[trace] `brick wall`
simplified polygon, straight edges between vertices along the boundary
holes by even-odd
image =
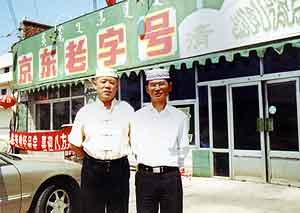
[[[25,20],[21,22],[22,36],[23,39],[26,38],[30,37],[36,34],[46,30],[52,27],[52,26],[41,24],[39,23],[26,20]]]

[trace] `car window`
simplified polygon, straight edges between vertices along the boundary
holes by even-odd
[[[0,167],[3,166],[7,165],[8,163],[2,159],[0,157]]]
[[[11,159],[12,160],[22,160],[22,158],[18,156],[11,154],[9,154],[2,152],[0,154],[0,158],[2,154],[3,155],[7,158]]]

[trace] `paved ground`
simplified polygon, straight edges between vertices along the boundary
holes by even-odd
[[[200,212],[211,213],[285,213],[300,213],[300,188],[269,184],[265,184],[250,182],[246,182],[227,180],[216,178],[196,178],[194,177],[190,180],[183,177],[184,189],[184,213],[196,213]],[[131,182],[130,213],[136,213],[135,207],[134,180],[134,175],[132,175]]]

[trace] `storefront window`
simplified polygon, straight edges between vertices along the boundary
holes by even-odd
[[[53,88],[50,87],[48,90],[48,95],[49,99],[54,99],[59,98],[59,89],[57,87]]]
[[[69,101],[65,101],[61,102],[53,103],[53,129],[56,130],[61,129],[61,127],[63,124],[67,124],[70,122],[69,113],[70,108],[69,103],[70,105]]]
[[[213,141],[213,147],[216,148],[228,148],[228,135],[227,114],[227,105],[226,90],[226,86],[222,86],[218,87],[212,87],[211,90],[212,107],[212,111]]]
[[[264,73],[268,74],[271,73],[285,72],[288,71],[299,70],[300,68],[300,49],[295,47],[293,47],[289,44],[285,45],[284,50],[282,54],[280,54],[275,50],[272,48],[268,48],[264,56]]]
[[[72,97],[77,96],[82,96],[84,93],[84,85],[80,83],[81,84],[78,84],[74,86],[72,86],[71,93],[71,95]]]
[[[131,73],[129,77],[126,76],[128,75],[123,75],[120,80],[121,92],[121,100],[127,101],[135,110],[137,110],[141,108],[141,93],[140,76],[135,74],[136,73]]]
[[[60,87],[59,90],[59,94],[60,98],[67,97],[71,96],[70,95],[70,88],[67,84],[67,86]]]
[[[229,177],[229,154],[227,153],[213,153],[214,173],[215,176],[220,176]]]
[[[62,124],[68,124],[73,122],[75,118],[76,114],[81,107],[84,106],[84,84],[71,85],[73,86],[68,85],[64,87],[56,88],[52,88],[47,90],[41,91],[35,93],[34,98],[36,102],[36,111],[35,115],[36,129],[39,130],[54,130],[61,129]]]
[[[257,130],[256,123],[259,116],[258,90],[256,85],[252,85],[250,86],[238,87],[234,87],[232,90],[233,114],[234,143],[234,149],[243,150],[261,150],[260,139],[260,134]]]
[[[234,59],[232,62],[226,61],[226,60],[225,56],[220,57],[218,63],[214,63],[209,59],[207,60],[205,65],[203,66],[199,66],[198,78],[199,82],[203,82],[210,81],[225,79],[235,78],[249,76],[259,75],[260,73],[259,59],[255,51],[251,51],[253,52],[250,52],[249,57],[243,57],[238,54],[234,55]]]
[[[48,98],[47,94],[47,90],[40,90],[40,91],[35,93],[34,96],[34,100],[37,101],[47,100]]]
[[[36,129],[41,130],[50,130],[50,104],[48,103],[46,104],[36,104],[36,116],[35,114],[36,120]]]
[[[76,115],[79,109],[84,106],[84,98],[75,98],[77,99],[72,99],[72,109],[71,114],[72,118],[72,122],[73,124]]]
[[[199,117],[200,135],[200,147],[203,148],[208,148],[210,147],[209,132],[209,119],[208,100],[208,87],[206,86],[202,86],[198,88],[199,98]]]
[[[191,99],[195,99],[195,74],[194,69],[188,69],[184,68],[180,70],[172,69],[171,68],[170,74],[172,78],[173,88],[172,86],[172,91],[169,96],[170,101],[171,100],[180,100]]]

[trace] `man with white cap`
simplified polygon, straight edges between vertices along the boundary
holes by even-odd
[[[188,146],[188,118],[184,113],[167,103],[168,96],[172,89],[172,83],[167,69],[154,69],[146,72],[146,91],[149,95],[151,99],[151,103],[136,112],[132,121],[131,140],[133,151],[136,155],[138,164],[135,182],[136,186],[136,197],[137,213],[157,213],[159,208],[161,213],[182,213],[183,209],[183,199],[182,184],[179,169],[182,165],[185,151]]]
[[[129,191],[129,183],[130,171],[127,156],[130,152],[129,135],[130,127],[129,122],[134,111],[132,107],[127,103],[123,101],[117,101],[115,98],[117,92],[119,79],[116,73],[112,71],[98,71],[95,78],[92,81],[98,97],[96,101],[86,105],[79,110],[76,116],[69,138],[73,150],[79,155],[83,157],[83,164],[81,174],[81,188],[82,194],[81,199],[82,213],[128,213]]]

